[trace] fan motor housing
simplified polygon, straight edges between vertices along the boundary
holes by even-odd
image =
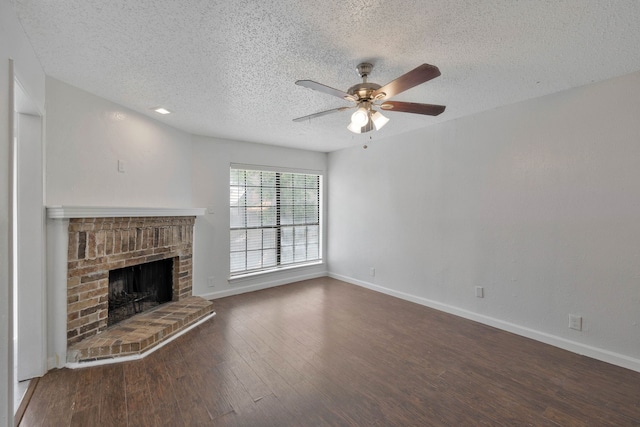
[[[360,83],[353,86],[348,89],[347,93],[348,93],[357,97],[359,101],[372,99],[371,98],[372,93],[381,87],[379,84],[374,83],[364,82],[365,83]]]

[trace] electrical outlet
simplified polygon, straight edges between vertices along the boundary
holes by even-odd
[[[208,276],[208,285],[210,288],[214,288],[215,286],[215,278],[214,276],[210,276],[209,278]]]
[[[369,271],[369,273],[371,277],[375,277],[375,268],[371,267]]]
[[[484,298],[484,288],[480,286],[476,286],[475,289],[475,294],[477,298]]]
[[[582,317],[577,315],[569,314],[569,328],[574,330],[581,331],[582,329]]]

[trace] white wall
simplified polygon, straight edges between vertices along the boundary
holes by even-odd
[[[640,72],[627,76],[490,111],[370,144],[368,151],[357,147],[329,154],[329,268],[333,276],[489,324],[565,348],[640,371],[640,119]],[[583,331],[568,329],[568,313],[583,316]],[[474,286],[484,286],[485,298],[475,298]],[[375,278],[369,275],[369,267],[375,267]]]
[[[9,316],[9,286],[11,282],[10,271],[9,237],[10,221],[10,178],[11,143],[9,136],[10,117],[13,113],[10,99],[11,87],[13,83],[10,75],[9,60],[14,59],[15,74],[40,110],[44,112],[44,88],[45,80],[43,71],[19,23],[9,0],[0,0],[0,193],[0,426],[13,425],[12,418],[13,398],[11,394],[12,389],[11,372],[13,368],[9,352],[11,336]]]
[[[190,135],[99,97],[52,78],[47,78],[46,98],[47,106],[47,205],[154,207],[191,207],[191,150]],[[125,173],[118,172],[118,160],[124,161]]]
[[[326,169],[327,154],[244,142],[218,139],[199,136],[193,136],[193,206],[206,207],[214,212],[196,220],[194,243],[194,264],[193,293],[210,298],[216,298],[309,278],[326,275],[326,266],[322,265],[264,275],[258,278],[237,281],[232,284],[228,283],[229,271],[229,170],[231,163],[274,166],[313,170],[323,173]],[[208,286],[208,280],[212,276],[214,287]]]

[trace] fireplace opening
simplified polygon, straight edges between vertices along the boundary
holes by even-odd
[[[142,312],[172,300],[173,276],[173,258],[161,260],[109,271],[108,304],[108,327]]]

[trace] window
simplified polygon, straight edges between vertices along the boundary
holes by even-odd
[[[270,170],[251,170],[232,166],[230,172],[230,268],[231,276],[276,269],[280,267],[307,263],[321,260],[320,204],[321,176],[317,174],[282,172]]]

